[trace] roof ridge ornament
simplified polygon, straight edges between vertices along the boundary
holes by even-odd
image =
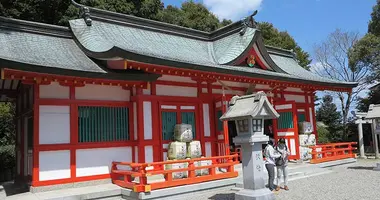
[[[81,9],[80,10],[79,16],[83,18],[87,26],[91,26],[92,25],[92,21],[90,13],[90,9],[86,6],[78,3],[73,0],[71,0],[72,4],[76,7]]]
[[[255,10],[252,15],[249,16],[242,20],[242,23],[244,26],[240,32],[239,32],[241,36],[245,34],[247,27],[251,28],[255,28],[257,27],[257,23],[254,19],[253,17],[258,13],[258,10]]]

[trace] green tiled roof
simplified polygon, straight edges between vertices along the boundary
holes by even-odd
[[[160,75],[144,74],[129,74],[125,72],[111,70],[107,68],[107,64],[98,64],[100,60],[106,61],[112,59],[124,59],[153,64],[158,64],[171,67],[238,75],[243,76],[305,83],[318,85],[350,88],[355,87],[357,83],[342,82],[324,78],[302,68],[293,57],[293,54],[289,51],[264,46],[260,31],[249,27],[241,34],[243,26],[241,21],[235,23],[210,33],[191,29],[169,24],[92,8],[90,8],[92,23],[88,26],[82,18],[70,21],[70,28],[4,18],[0,18],[0,46],[0,59],[9,66],[22,67],[26,70],[43,72],[60,73],[75,73],[79,76],[103,77],[111,79],[146,80],[155,80]],[[240,66],[236,66],[248,53],[256,44],[265,62],[274,70],[265,70]]]
[[[0,67],[13,68],[36,72],[55,73],[65,74],[67,73],[75,75],[112,79],[129,79],[128,75],[116,73],[101,67],[92,60],[80,49],[72,38],[72,34],[68,28],[19,20],[11,19],[0,17],[0,63]],[[153,80],[158,77],[155,75]]]

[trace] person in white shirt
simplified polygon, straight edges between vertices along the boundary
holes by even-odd
[[[266,168],[268,172],[268,188],[272,191],[275,189],[274,184],[274,180],[275,172],[274,168],[275,166],[275,162],[276,158],[278,158],[282,156],[276,152],[273,146],[273,141],[271,140],[269,140],[267,145],[264,151],[265,157],[266,158],[265,163]]]

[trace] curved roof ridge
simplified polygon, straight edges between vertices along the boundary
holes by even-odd
[[[177,25],[145,18],[140,17],[132,15],[114,12],[96,8],[80,4],[72,0],[74,5],[81,8],[84,7],[88,8],[90,12],[90,17],[96,20],[122,24],[135,25],[139,26],[141,28],[145,28],[154,31],[166,32],[171,34],[175,33],[175,34],[193,38],[197,39],[208,40],[214,40],[223,35],[233,34],[243,27],[241,20],[220,28],[211,32],[208,32],[194,29]]]
[[[13,30],[32,33],[40,34],[58,37],[72,38],[73,36],[69,28],[67,27],[60,26],[42,23],[23,20],[18,19],[8,18],[0,16],[0,27],[3,29]]]

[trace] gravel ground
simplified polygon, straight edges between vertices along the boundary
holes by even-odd
[[[372,170],[376,162],[380,162],[379,160],[370,159],[366,160],[360,160],[354,164],[335,167],[331,169],[333,172],[328,174],[301,179],[289,182],[290,191],[281,190],[275,193],[276,200],[349,200],[353,199],[368,200],[380,199],[380,188],[379,190],[380,173]],[[207,200],[211,199],[218,200],[234,200],[234,193],[230,190],[222,190],[209,193],[206,192],[195,195],[190,198],[184,198],[187,200]]]

